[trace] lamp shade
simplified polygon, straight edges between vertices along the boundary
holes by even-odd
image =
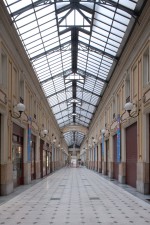
[[[16,107],[18,111],[22,113],[23,112],[25,111],[25,105],[21,103],[18,103]]]
[[[126,103],[124,107],[126,111],[131,111],[133,108],[133,103],[129,102],[127,103]]]
[[[105,129],[103,129],[101,130],[102,134],[105,134]]]
[[[43,130],[43,134],[46,135],[48,134],[48,130],[44,129],[46,130]]]

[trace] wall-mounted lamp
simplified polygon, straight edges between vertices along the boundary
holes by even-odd
[[[48,130],[44,129],[45,130],[41,130],[39,133],[39,135],[41,138],[45,138],[47,136],[48,132]]]
[[[30,140],[30,146],[32,146],[32,140]]]
[[[56,142],[56,136],[53,140],[54,145]]]
[[[90,149],[92,147],[93,146],[89,143],[88,145]]]
[[[25,105],[23,103],[19,103],[12,108],[16,108],[19,114],[20,115],[15,115],[17,116],[13,115],[13,114],[11,110],[9,111],[11,115],[11,117],[16,119],[20,118],[22,114],[25,110]],[[14,111],[14,113],[15,113],[15,112]]]
[[[104,126],[106,127],[101,130],[101,134],[105,137],[108,137],[110,134],[110,128],[107,128],[107,124]]]
[[[58,148],[60,148],[60,142],[58,145]]]
[[[137,105],[132,103],[133,102],[129,102],[127,103],[126,103],[124,107],[125,109],[125,111],[127,111],[129,115],[129,117],[136,118],[139,114],[140,109],[139,111],[138,109],[138,112],[134,115],[131,114],[132,108],[133,110],[134,105]]]
[[[106,131],[105,129],[102,129],[101,132],[104,136]]]
[[[93,137],[92,136],[93,143],[96,144],[97,142],[97,140]]]

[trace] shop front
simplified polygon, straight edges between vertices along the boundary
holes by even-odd
[[[35,163],[36,157],[35,153],[36,145],[36,138],[32,133],[31,138],[31,180],[37,179],[36,178],[36,168]]]
[[[118,134],[114,135],[113,140],[113,178],[117,180],[118,180],[119,170],[119,165],[117,159],[117,135]]]
[[[13,181],[14,187],[16,187],[23,184],[23,128],[22,128],[15,124],[13,124],[13,128],[12,145],[12,154],[13,172]]]
[[[106,175],[110,174],[109,173],[109,140],[106,140]]]
[[[50,148],[48,143],[45,144],[43,140],[41,140],[40,143],[40,158],[41,158],[40,160],[41,164],[40,162],[41,172],[41,177],[43,177],[47,175],[51,172],[51,153]]]
[[[137,173],[137,123],[135,123],[130,126],[126,128],[126,183],[129,185],[133,187],[136,187]]]

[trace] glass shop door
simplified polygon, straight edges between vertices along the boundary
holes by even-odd
[[[13,179],[14,187],[16,187],[23,184],[23,147],[19,144],[13,143],[12,149],[12,153],[13,167]]]

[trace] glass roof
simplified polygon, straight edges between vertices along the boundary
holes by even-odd
[[[144,0],[104,0],[106,1],[98,0],[93,1],[89,0],[69,0],[71,1],[63,0],[25,0],[3,0],[6,6],[25,49],[51,108],[60,127],[61,128],[68,125],[81,125],[88,127],[94,114],[119,58],[139,12],[141,9]],[[74,135],[70,132],[63,135],[69,147],[74,144],[80,146],[84,137],[85,136],[76,131]],[[77,138],[71,138],[75,135]]]

